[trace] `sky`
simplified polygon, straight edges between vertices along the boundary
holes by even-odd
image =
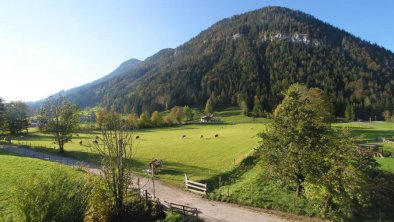
[[[222,19],[267,6],[282,6],[302,11],[311,14],[317,18],[349,32],[363,39],[384,47],[394,52],[394,0],[335,0],[325,1],[303,0],[168,0],[119,0],[115,1],[105,0],[0,0],[0,97],[8,102],[17,100],[32,101],[45,98],[52,94],[96,80],[111,72],[124,61],[131,58],[143,60],[164,48],[175,48]]]

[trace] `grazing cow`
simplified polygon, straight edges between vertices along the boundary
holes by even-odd
[[[79,145],[82,146],[83,145],[83,141],[81,140],[80,139]]]
[[[94,142],[92,143],[98,144],[98,143],[97,139],[91,141]]]
[[[215,138],[219,137],[219,134],[217,134],[216,133]]]
[[[79,137],[79,134],[74,135],[77,137]]]
[[[141,136],[136,136],[135,139],[139,139],[140,137]]]
[[[182,138],[186,138],[186,135],[183,135]]]
[[[201,140],[203,137],[203,135],[201,135],[200,138]]]

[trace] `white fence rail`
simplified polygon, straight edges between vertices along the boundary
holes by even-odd
[[[201,194],[206,195],[207,189],[207,184],[199,183],[188,179],[187,175],[185,173],[185,185],[189,191]]]

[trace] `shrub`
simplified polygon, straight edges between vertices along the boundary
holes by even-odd
[[[19,218],[20,221],[54,221],[59,222],[76,221],[83,221],[88,201],[90,191],[90,187],[86,185],[85,180],[80,177],[76,176],[63,168],[57,168],[46,174],[34,174],[22,181],[16,183],[12,190],[13,196],[12,203],[15,208],[15,218]]]

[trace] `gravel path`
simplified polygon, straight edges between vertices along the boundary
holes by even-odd
[[[156,197],[163,203],[167,202],[185,205],[198,209],[199,215],[204,221],[211,222],[223,221],[224,222],[263,222],[267,221],[274,222],[289,221],[263,212],[256,209],[243,207],[232,204],[205,199],[200,196],[190,192],[185,191],[179,188],[166,185],[159,181],[155,180]],[[0,145],[0,149],[9,152],[16,153],[21,155],[57,162],[65,164],[77,168],[81,166],[81,164],[86,167],[93,173],[100,176],[100,171],[98,165],[52,154],[46,154],[25,148],[10,146]],[[137,188],[137,179],[139,182],[138,188],[147,189],[149,193],[153,193],[153,189],[151,181],[149,178],[141,177],[136,176],[134,184]]]

